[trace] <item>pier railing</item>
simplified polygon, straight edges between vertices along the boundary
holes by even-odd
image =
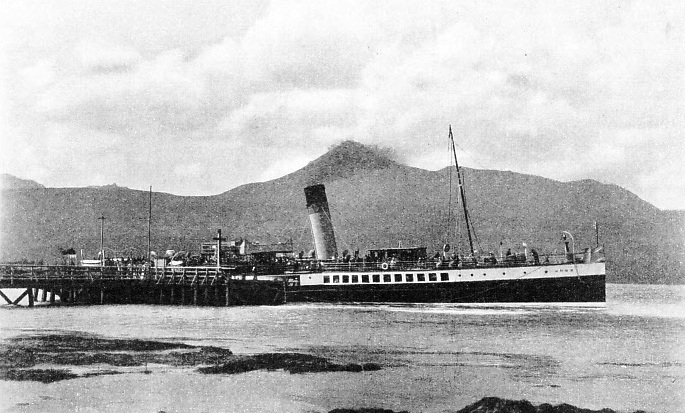
[[[122,266],[91,266],[53,265],[0,264],[0,286],[8,287],[12,284],[22,281],[32,281],[65,279],[75,281],[116,280],[156,280],[181,277],[204,278],[221,276],[241,279],[241,274],[237,273],[233,267],[172,267]]]
[[[218,305],[269,304],[284,302],[286,281],[294,276],[262,276],[236,272],[236,268],[226,267],[162,267],[132,266],[93,266],[0,264],[0,298],[9,304],[17,305],[28,297],[28,306],[32,307],[35,301],[39,301],[39,290],[43,300],[54,304],[58,298],[61,303],[80,303],[89,304],[124,303]],[[15,298],[10,298],[10,292],[2,289],[23,289],[23,293]]]

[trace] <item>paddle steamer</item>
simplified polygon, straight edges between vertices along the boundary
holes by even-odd
[[[428,257],[426,247],[374,249],[362,258],[358,252],[338,254],[333,227],[324,185],[320,184],[307,187],[304,191],[315,244],[315,258],[297,257],[289,268],[285,268],[286,284],[285,291],[288,302],[387,302],[420,303],[541,303],[550,302],[605,303],[605,260],[601,247],[587,248],[577,254],[572,234],[562,230],[563,254],[542,254],[534,249],[517,254],[479,256],[473,245],[472,231],[462,177],[458,164],[451,127],[449,133],[458,179],[461,200],[470,249],[466,256],[454,253],[446,243],[441,253]]]

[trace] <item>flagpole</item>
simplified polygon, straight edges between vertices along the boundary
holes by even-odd
[[[597,221],[594,222],[594,223],[596,239],[596,247],[599,247],[599,229]]]
[[[149,205],[148,224],[148,228],[147,251],[147,264],[150,265],[151,263],[151,227],[152,205],[152,186],[150,186],[149,191]]]

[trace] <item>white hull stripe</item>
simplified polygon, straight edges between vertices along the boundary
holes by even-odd
[[[513,267],[485,268],[437,269],[410,270],[374,272],[329,272],[305,274],[300,274],[300,285],[342,285],[369,284],[431,283],[460,282],[495,281],[510,281],[520,279],[541,279],[605,275],[605,263],[546,265]]]

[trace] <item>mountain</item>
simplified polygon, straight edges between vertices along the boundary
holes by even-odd
[[[313,247],[303,192],[305,186],[314,183],[325,183],[339,249],[366,249],[393,246],[427,246],[430,251],[438,251],[446,240],[458,248],[466,245],[465,237],[456,238],[455,233],[463,233],[462,214],[454,196],[455,176],[448,169],[429,171],[401,165],[387,151],[353,142],[344,142],[296,172],[271,181],[247,184],[215,196],[185,197],[153,192],[152,249],[159,252],[168,249],[197,251],[201,242],[210,240],[220,227],[230,239],[245,238],[268,244],[292,239],[295,249],[307,251]],[[574,236],[576,250],[595,245],[594,221],[599,222],[599,242],[606,247],[609,282],[653,283],[685,283],[684,211],[662,211],[622,188],[589,180],[565,182],[511,172],[463,168],[470,214],[476,230],[478,250],[498,253],[499,248],[522,251],[522,242],[543,251],[562,251],[561,231],[570,231]],[[96,254],[100,244],[101,216],[105,216],[104,224],[105,246],[129,254],[144,255],[147,247],[148,192],[109,186],[92,188],[43,188],[2,191],[1,235],[3,240],[0,261],[35,260],[54,262],[60,258],[59,250],[72,247],[90,257]]]
[[[3,173],[0,176],[0,189],[27,189],[44,188],[44,186],[34,181],[22,179],[12,175]]]
[[[392,153],[388,150],[379,148],[375,146],[368,146],[348,140],[330,149],[327,153],[310,163],[289,178],[295,178],[308,185],[328,181],[347,179],[359,174],[385,169],[397,170],[403,167],[391,159]]]

